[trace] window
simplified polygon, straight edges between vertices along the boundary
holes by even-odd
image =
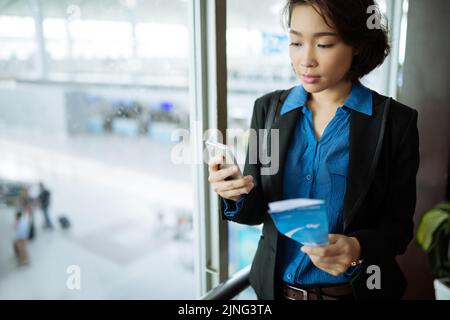
[[[192,222],[193,196],[190,166],[178,166],[172,163],[171,151],[176,141],[170,140],[174,129],[190,127],[189,97],[188,3],[183,1],[16,1],[2,2],[0,9],[0,153],[0,200],[2,213],[0,217],[0,298],[79,299],[195,299],[194,252]],[[36,201],[32,215],[37,234],[28,246],[31,264],[19,274],[10,240],[14,238],[15,212],[20,209],[20,190],[26,187],[33,200],[39,196],[38,182],[42,182],[51,192],[50,216],[54,230],[43,229],[44,217]],[[35,78],[35,62],[43,58],[44,72]],[[78,269],[81,273],[81,290],[71,287]],[[71,225],[70,229],[63,229],[61,217],[67,217]],[[38,47],[46,52],[42,57],[35,56]],[[31,11],[29,3],[38,6]]]
[[[262,228],[229,224],[229,234],[215,215],[213,195],[206,191],[193,198],[193,192],[207,189],[204,166],[196,166],[194,178],[190,166],[179,166],[172,163],[171,154],[175,142],[170,139],[175,129],[187,129],[198,121],[204,127],[214,127],[215,110],[206,110],[215,107],[215,92],[225,81],[213,81],[215,57],[209,57],[217,44],[210,40],[208,20],[211,0],[142,1],[138,0],[60,1],[19,0],[0,2],[0,166],[0,208],[5,214],[0,215],[0,298],[146,298],[194,298],[196,286],[203,293],[225,276],[226,257],[223,239],[229,237],[229,275],[251,263]],[[227,0],[228,28],[226,32],[228,61],[228,128],[235,129],[228,138],[228,143],[236,143],[237,160],[243,165],[248,137],[247,133],[255,99],[271,90],[294,87],[298,82],[289,64],[288,37],[282,27],[280,14],[285,0]],[[37,205],[33,214],[37,235],[30,244],[31,266],[25,272],[37,282],[35,288],[18,275],[9,239],[14,238],[14,216],[19,207],[20,191],[27,188],[31,197],[37,198],[39,180],[51,190],[50,216],[56,229],[52,232],[41,228],[44,218]],[[364,81],[386,90],[386,69],[380,69]],[[82,290],[70,289],[67,282],[77,270],[79,266]],[[397,12],[388,1],[380,0],[388,17]],[[192,226],[201,223],[198,238],[199,247],[194,245]],[[71,229],[63,229],[63,216],[71,222]],[[194,277],[194,269],[201,272],[201,282]],[[225,36],[221,25],[215,37]],[[192,46],[200,50],[192,57]],[[177,288],[166,293],[166,287]],[[195,33],[188,28],[195,24]]]
[[[34,38],[35,30],[34,20],[31,16],[31,11],[25,0],[10,2],[7,4],[2,4],[2,14],[0,17],[0,72],[3,78],[9,78],[18,74],[23,75],[31,76],[35,73],[36,65],[36,53],[37,51]]]
[[[228,143],[236,145],[237,157],[242,169],[245,161],[246,149],[248,138],[248,130],[255,100],[266,93],[282,88],[290,88],[296,84],[295,76],[291,70],[288,49],[288,37],[281,24],[281,13],[284,4],[284,0],[272,1],[246,1],[228,0],[227,19],[228,19],[227,30],[228,90],[228,127],[236,134],[229,136]],[[233,223],[229,225],[229,273],[232,275],[246,266],[251,264],[261,232],[261,226],[245,226]],[[242,136],[241,132],[246,132]]]

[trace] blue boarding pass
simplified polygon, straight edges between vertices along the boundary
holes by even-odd
[[[292,239],[306,246],[325,246],[329,244],[328,239],[328,221],[325,201],[313,199],[292,199],[269,203],[269,213],[275,224],[279,232]]]

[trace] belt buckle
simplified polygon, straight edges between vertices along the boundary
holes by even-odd
[[[303,295],[303,299],[301,300],[308,300],[309,295],[307,290],[302,289],[288,285],[285,285],[289,288],[293,290],[301,292]],[[289,298],[287,299],[294,300],[296,299]]]

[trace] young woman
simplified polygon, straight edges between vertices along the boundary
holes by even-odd
[[[347,299],[402,298],[407,282],[394,258],[404,253],[413,236],[413,219],[416,197],[416,178],[419,162],[419,147],[416,111],[363,86],[359,80],[382,63],[389,52],[388,37],[385,29],[370,26],[370,6],[374,5],[373,0],[289,0],[286,6],[290,39],[290,54],[291,62],[301,84],[280,94],[271,93],[256,100],[251,123],[252,130],[264,129],[275,98],[278,106],[271,128],[279,130],[279,171],[272,175],[261,175],[262,164],[246,161],[243,179],[230,181],[225,179],[233,174],[238,168],[220,170],[220,159],[210,163],[210,181],[215,192],[221,196],[221,211],[224,219],[247,225],[265,224],[253,262],[249,279],[259,299]],[[268,214],[268,203],[293,198],[313,198],[326,200],[329,225],[329,246],[311,247],[302,246],[278,232]],[[260,146],[261,141],[250,141]]]

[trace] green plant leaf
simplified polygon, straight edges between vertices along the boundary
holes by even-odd
[[[433,235],[437,228],[447,219],[449,219],[450,215],[447,213],[439,209],[433,209],[425,213],[419,225],[416,237],[418,243],[424,251],[428,251],[433,242]]]
[[[442,202],[444,203],[440,203],[437,207],[437,209],[439,209],[447,212],[450,213],[450,203],[448,202]]]

